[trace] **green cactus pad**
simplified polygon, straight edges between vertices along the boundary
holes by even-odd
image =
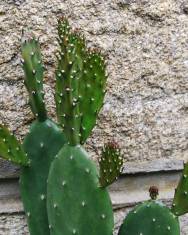
[[[101,187],[106,187],[111,184],[117,179],[120,174],[122,170],[123,163],[123,159],[121,155],[120,150],[117,144],[113,142],[112,142],[105,145],[102,152],[102,155],[99,161],[100,171],[100,179],[99,177]]]
[[[44,68],[43,68],[39,42],[34,38],[31,39],[23,43],[21,48],[23,60],[22,61],[23,67],[25,74],[25,84],[27,89],[29,93],[29,98],[30,104],[32,111],[37,119],[41,121],[44,121],[47,117],[47,115],[44,102],[43,81],[43,76]]]
[[[0,124],[0,157],[4,158],[3,159],[11,161],[12,163],[24,166],[28,166],[29,164],[29,159],[23,149],[21,145],[14,135],[13,134],[9,132],[8,128]]]
[[[165,205],[160,202],[154,200],[150,200],[150,201],[145,202],[137,206],[128,214],[120,228],[118,235],[180,235],[180,230],[178,218],[172,213],[170,211]]]
[[[60,49],[58,61],[58,67],[56,73],[56,97],[55,95],[56,100],[57,114],[59,121],[63,128],[68,140],[71,144],[75,144],[79,143],[80,123],[81,118],[80,116],[78,103],[79,97],[79,82],[83,65],[82,59],[81,58],[83,53],[82,49],[85,42],[74,34],[69,32],[70,29],[67,21],[63,22],[59,21],[58,28],[60,44]]]
[[[102,105],[105,92],[105,88],[106,80],[104,59],[102,57],[99,52],[87,50],[84,39],[76,32],[71,30],[67,20],[63,18],[59,20],[58,26],[60,50],[57,56],[58,60],[58,67],[56,73],[56,98],[57,116],[71,145],[82,144],[84,143],[94,127],[98,113]]]
[[[81,137],[80,141],[82,145],[86,140],[87,139],[96,123],[96,119],[101,108],[103,104],[103,99],[104,99],[107,76],[105,74],[105,70],[106,68],[104,60],[100,53],[94,50],[92,51],[88,51],[86,57],[86,59],[84,63],[84,68],[82,80],[81,89],[82,98],[80,104],[80,111],[82,115],[80,132],[81,136]]]
[[[180,180],[178,185],[175,191],[174,199],[173,202],[171,210],[175,215],[180,216],[186,213],[188,213],[188,164],[187,162],[184,166],[183,173]]]
[[[113,223],[113,213],[110,199],[107,191],[99,186],[98,174],[95,165],[89,159],[87,154],[81,146],[73,146],[65,145],[61,151],[59,152],[57,157],[52,164],[48,179],[48,202],[47,200],[49,221],[51,229],[51,235],[89,234],[90,235],[112,235]]]
[[[27,216],[30,233],[32,235],[50,235],[48,220],[47,215],[46,201],[47,187],[47,179],[50,165],[54,158],[65,142],[65,140],[61,130],[55,123],[48,119],[44,122],[35,121],[32,125],[29,133],[26,137],[24,141],[24,148],[27,153],[29,158],[31,162],[29,168],[22,168],[21,176],[20,181],[21,194],[24,205],[24,208]]]

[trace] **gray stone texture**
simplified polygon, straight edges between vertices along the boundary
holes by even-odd
[[[134,168],[133,173],[142,164],[147,165],[150,172],[156,169],[159,162],[160,170],[167,170],[179,169],[180,160],[188,160],[188,54],[188,5],[186,0],[77,0],[1,0],[0,5],[0,121],[6,124],[21,140],[27,131],[33,117],[28,106],[28,97],[23,84],[23,74],[20,64],[20,43],[22,31],[32,30],[40,40],[46,69],[45,78],[46,99],[50,117],[55,118],[55,112],[53,94],[55,62],[54,53],[57,49],[56,36],[57,17],[63,14],[68,16],[72,25],[81,29],[88,42],[89,46],[99,47],[106,56],[109,77],[104,107],[92,135],[85,146],[95,159],[98,154],[103,143],[112,138],[118,141],[123,150],[124,156],[130,167]],[[22,235],[28,234],[22,214],[0,215],[0,235]],[[125,208],[116,211],[117,225],[122,219]],[[187,224],[184,216],[182,222],[182,235],[186,235]]]
[[[55,62],[54,53],[56,49],[56,18],[63,14],[69,16],[72,26],[80,28],[90,45],[101,48],[107,59],[109,77],[105,104],[100,116],[97,126],[88,142],[88,148],[93,155],[97,152],[96,148],[101,146],[107,139],[114,138],[120,143],[127,161],[150,161],[154,159],[186,159],[188,148],[187,140],[188,136],[188,96],[187,92],[188,88],[187,78],[188,64],[188,15],[186,1],[161,0],[155,1],[131,1],[119,0],[113,1],[70,0],[66,1],[58,0],[52,1],[48,0],[42,1],[33,0],[23,1],[5,1],[0,1],[0,108],[0,120],[8,125],[17,135],[23,137],[33,117],[27,105],[27,95],[22,83],[23,73],[20,64],[20,40],[22,30],[31,30],[40,40],[44,56],[45,65],[47,69],[46,76],[46,96],[51,116],[54,116],[54,110],[53,91]]]

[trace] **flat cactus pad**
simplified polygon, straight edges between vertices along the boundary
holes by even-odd
[[[119,231],[118,235],[180,235],[180,231],[178,218],[172,213],[170,211],[165,205],[160,202],[154,200],[150,200],[150,201],[145,202],[137,206],[128,214],[123,223]]]

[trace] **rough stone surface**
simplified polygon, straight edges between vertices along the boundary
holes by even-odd
[[[87,143],[87,148],[94,157],[99,153],[100,148],[108,139],[115,138],[122,148],[126,161],[135,165],[134,170],[141,163],[147,164],[149,171],[157,169],[152,165],[158,158],[158,162],[173,160],[173,164],[161,164],[161,169],[179,169],[180,160],[188,160],[188,79],[187,75],[188,67],[188,6],[186,0],[82,0],[44,0],[2,0],[0,6],[0,121],[9,126],[19,138],[23,138],[33,117],[28,106],[28,99],[26,91],[23,85],[23,74],[20,64],[20,42],[22,30],[32,30],[40,39],[46,69],[45,80],[46,99],[48,103],[49,115],[55,119],[55,114],[53,94],[55,62],[54,53],[56,49],[56,18],[62,14],[69,16],[71,24],[75,27],[80,27],[90,46],[100,47],[106,56],[109,76],[105,105],[100,115],[97,126]],[[0,235],[18,235],[27,234],[23,215],[2,215],[0,219]],[[182,223],[182,234],[186,235],[186,220],[183,216]],[[117,210],[117,222],[122,219],[123,211]]]
[[[25,216],[22,214],[5,214],[0,216],[0,235],[29,235],[28,229],[27,228]]]
[[[56,48],[56,17],[62,14],[68,15],[73,26],[80,27],[89,44],[96,47],[100,47],[106,56],[109,74],[108,91],[98,124],[88,142],[88,148],[93,155],[97,154],[96,146],[100,147],[107,139],[114,138],[119,142],[123,149],[126,160],[131,162],[136,161],[149,161],[155,159],[186,159],[188,148],[187,142],[188,134],[188,85],[187,81],[188,61],[188,50],[187,46],[188,40],[188,18],[186,1],[180,0],[176,1],[172,0],[163,1],[131,0],[102,1],[94,0],[70,0],[66,1],[56,0],[52,1],[24,0],[6,0],[0,2],[0,31],[1,35],[0,42],[0,120],[8,125],[17,135],[22,137],[32,119],[27,103],[27,96],[22,84],[23,73],[19,65],[20,55],[20,40],[22,30],[32,30],[40,39],[43,51],[46,70],[46,87],[48,104],[51,116],[54,116],[53,88],[54,80],[54,69],[55,65],[54,52]]]

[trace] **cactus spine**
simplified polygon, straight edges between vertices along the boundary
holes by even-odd
[[[87,50],[84,39],[78,33],[71,30],[67,20],[63,18],[59,20],[58,26],[60,50],[58,56],[58,65],[56,73],[56,101],[58,118],[61,125],[67,138],[68,144],[63,147],[52,164],[50,170],[48,180],[48,195],[47,199],[48,213],[51,231],[51,235],[85,234],[96,235],[111,235],[113,227],[113,214],[111,202],[107,190],[104,188],[100,187],[99,176],[96,166],[92,162],[86,152],[80,144],[84,143],[94,127],[97,115],[102,105],[106,80],[104,60],[99,53],[95,51]]]
[[[178,218],[163,204],[155,199],[157,198],[158,190],[157,191],[155,186],[150,189],[151,200],[145,202],[139,205],[138,205],[131,211],[129,213],[123,222],[123,223],[120,228],[118,235],[152,235],[150,234],[157,235],[180,235],[180,231]]]

